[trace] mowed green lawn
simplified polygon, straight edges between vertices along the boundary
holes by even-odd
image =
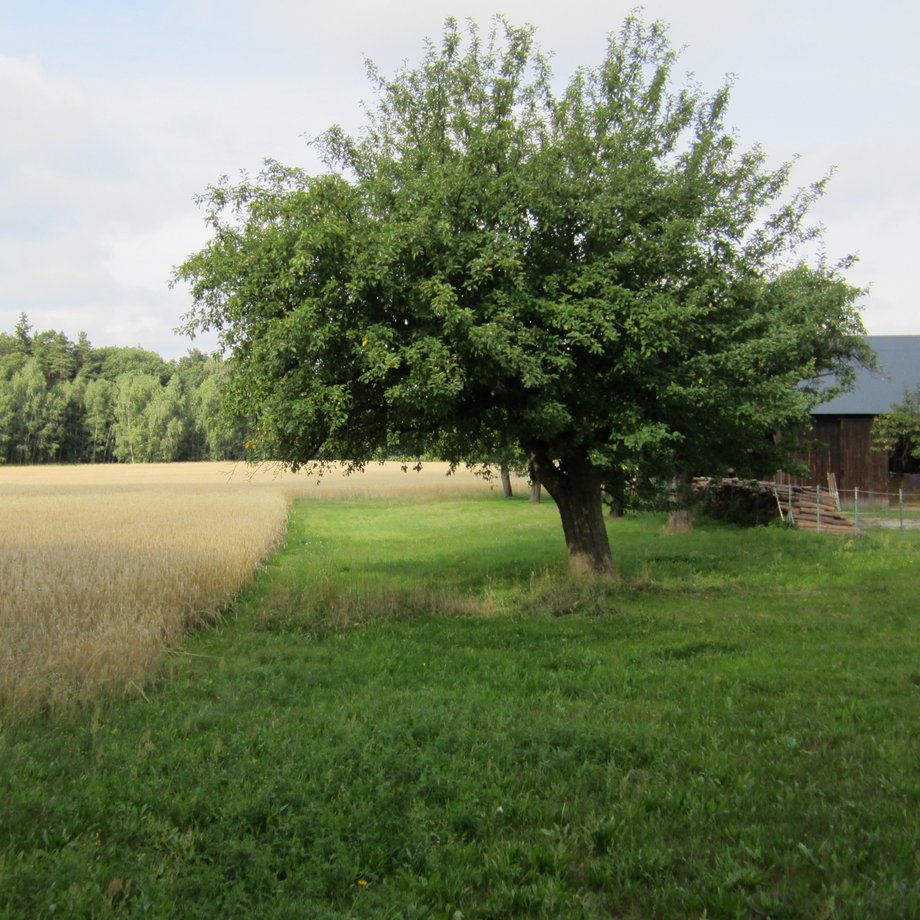
[[[495,499],[302,502],[293,510],[287,546],[223,620],[176,650],[158,684],[75,717],[6,724],[0,737],[0,916],[329,917],[799,917],[906,918],[920,916],[920,744],[920,653],[920,532],[881,532],[856,540],[705,523],[690,535],[666,536],[659,516],[612,521],[609,534],[622,579],[618,585],[569,582],[559,521],[552,505]]]

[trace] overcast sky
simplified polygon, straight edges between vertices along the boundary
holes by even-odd
[[[369,57],[386,72],[419,59],[425,37],[438,38],[445,16],[472,17],[484,26],[497,11],[515,23],[532,22],[562,86],[576,66],[600,63],[605,42],[635,3],[592,0],[510,0],[495,4],[476,0],[395,2],[284,0],[0,0],[0,330],[11,331],[23,311],[36,329],[60,329],[73,338],[85,330],[93,344],[140,345],[174,358],[194,346],[209,350],[214,341],[183,339],[172,332],[189,306],[187,291],[167,289],[172,268],[208,239],[194,196],[222,176],[257,171],[266,156],[316,171],[320,168],[305,139],[338,122],[354,132],[361,124],[360,101],[371,98],[363,63]],[[798,155],[795,184],[807,185],[835,166],[837,172],[819,209],[829,256],[860,255],[849,280],[870,288],[862,313],[870,334],[919,333],[917,283],[920,230],[920,127],[920,58],[916,51],[920,5],[897,0],[648,0],[644,16],[666,20],[674,45],[686,48],[677,71],[689,71],[713,91],[728,72],[736,76],[728,120],[745,144],[761,143],[775,163]]]

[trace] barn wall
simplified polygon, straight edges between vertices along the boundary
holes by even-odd
[[[848,490],[857,487],[879,492],[887,492],[889,487],[889,461],[887,452],[872,450],[871,431],[875,416],[842,416],[841,426],[839,463],[844,479],[838,473],[838,485]]]
[[[849,491],[858,488],[862,491],[887,492],[889,487],[888,458],[884,452],[872,450],[871,431],[874,416],[816,416],[808,440],[820,444],[810,444],[807,455],[807,463],[811,474],[804,480],[783,475],[780,481],[791,481],[805,484],[827,486],[828,473],[834,472],[839,490]]]

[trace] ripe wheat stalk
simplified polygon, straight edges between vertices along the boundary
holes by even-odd
[[[160,487],[105,495],[75,493],[4,498],[4,524],[0,529],[0,701],[15,711],[47,706],[57,709],[88,701],[103,692],[139,686],[155,671],[166,648],[179,642],[188,630],[215,615],[241,588],[283,535],[287,504],[284,494],[275,490],[185,492]]]

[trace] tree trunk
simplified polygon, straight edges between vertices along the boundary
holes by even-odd
[[[668,525],[668,531],[671,533],[682,533],[692,531],[694,524],[694,517],[691,509],[684,508],[682,509],[673,509],[669,512]]]
[[[602,490],[602,500],[608,509],[608,514],[610,518],[618,519],[625,517],[625,500],[621,492],[619,494],[608,487]]]
[[[692,531],[694,521],[693,510],[689,505],[691,498],[691,478],[687,473],[673,477],[671,484],[672,492],[671,500],[672,506],[669,512],[668,529],[669,533],[680,533]]]
[[[532,461],[529,466],[529,479],[531,488],[530,501],[536,503],[541,502],[542,488],[534,463]]]
[[[603,513],[600,474],[585,456],[577,454],[564,457],[556,464],[546,455],[532,450],[532,461],[540,482],[554,500],[559,510],[569,557],[570,570],[573,575],[593,574],[606,575],[615,574]]]
[[[502,464],[500,467],[500,474],[504,497],[509,499],[512,498],[512,489],[510,475],[507,465]]]

